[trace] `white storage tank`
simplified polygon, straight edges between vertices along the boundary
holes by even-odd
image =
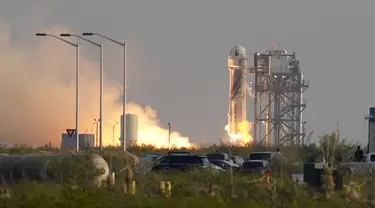
[[[129,144],[136,143],[136,142],[138,139],[138,116],[134,114],[126,114],[126,131],[125,136],[126,146],[129,146]],[[124,134],[123,123],[123,116],[122,114],[121,119],[120,127],[121,131],[120,138],[121,144],[122,146],[122,139]]]
[[[0,173],[5,180],[0,181],[1,184],[8,184],[13,182],[22,181],[26,178],[33,180],[41,181],[46,180],[46,181],[55,180],[63,176],[70,176],[70,168],[78,168],[70,162],[79,160],[81,165],[84,161],[85,167],[79,166],[77,167],[84,168],[90,172],[98,171],[100,174],[92,178],[92,185],[100,187],[103,181],[107,180],[109,173],[109,167],[107,162],[99,155],[95,154],[77,153],[72,154],[54,153],[49,154],[40,154],[18,155],[0,155]],[[67,168],[59,169],[59,165],[69,165]]]

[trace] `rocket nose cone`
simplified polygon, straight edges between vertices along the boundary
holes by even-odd
[[[246,47],[244,47],[240,45],[237,45],[233,47],[230,51],[230,56],[233,57],[238,57],[247,58],[247,52],[245,48]]]

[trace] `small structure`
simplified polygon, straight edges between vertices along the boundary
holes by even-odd
[[[81,150],[83,150],[94,147],[95,138],[94,134],[79,134],[79,145]],[[61,145],[61,149],[74,149],[75,144],[75,140],[76,140],[74,136],[70,137],[67,133],[63,133],[62,136]]]
[[[307,183],[310,187],[313,187],[319,189],[323,188],[324,176],[324,174],[325,176],[323,163],[306,163],[304,164],[303,177],[303,182]],[[331,174],[333,180],[335,190],[339,190],[343,189],[343,176],[340,172],[335,169],[334,169]]]

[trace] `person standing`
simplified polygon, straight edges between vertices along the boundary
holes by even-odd
[[[361,162],[363,159],[363,152],[360,147],[361,146],[357,146],[357,149],[354,155],[354,158],[356,162]]]

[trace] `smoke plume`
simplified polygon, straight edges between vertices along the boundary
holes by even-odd
[[[11,43],[11,29],[5,24],[0,21],[0,94],[1,98],[0,117],[0,141],[12,144],[25,144],[34,146],[43,145],[49,142],[59,147],[61,140],[61,134],[65,132],[65,128],[75,128],[75,48],[50,37],[33,37],[35,32],[29,35],[31,44],[22,45]],[[80,70],[80,133],[92,132],[94,119],[99,117],[99,63],[85,57],[84,51],[81,49]],[[160,128],[157,120],[155,111],[149,107],[144,108],[134,103],[129,103],[128,112],[137,114],[139,118],[139,143],[152,144],[159,146],[165,145],[168,140],[168,130]],[[106,82],[104,89],[103,145],[112,144],[113,133],[112,127],[120,118],[122,107],[117,102],[121,89],[119,85]],[[173,133],[171,138],[174,143],[184,146],[189,146],[188,138],[182,137],[177,133]],[[69,29],[62,27],[53,27],[42,31],[57,35],[61,32],[69,32]],[[115,131],[115,143],[119,143],[119,124]]]

